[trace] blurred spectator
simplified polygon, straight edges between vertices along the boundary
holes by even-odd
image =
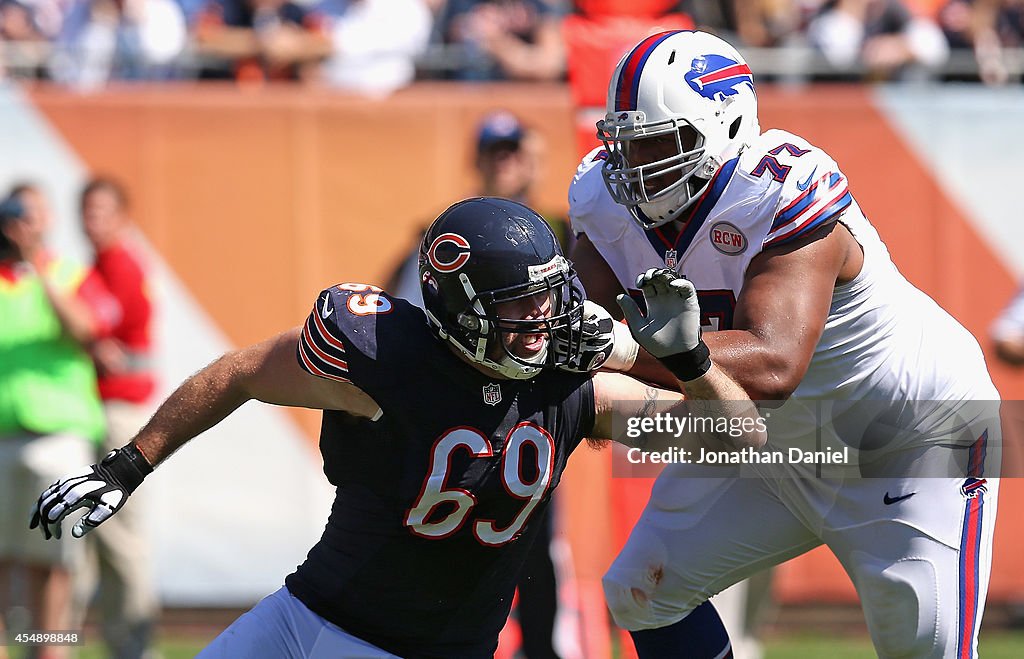
[[[951,48],[956,49],[974,49],[974,12],[973,3],[969,0],[952,0],[945,5],[938,14],[938,21]]]
[[[324,82],[333,87],[370,94],[387,94],[412,82],[415,76],[415,58],[423,52],[430,36],[432,21],[431,11],[423,0],[324,0],[317,9],[324,19],[324,28],[332,43],[332,53],[324,63],[320,72]]]
[[[36,12],[32,5],[21,0],[0,0],[0,79],[7,77],[33,79],[43,77],[45,61],[49,51],[46,37],[36,20]]]
[[[41,191],[33,185],[18,185],[0,206],[0,334],[0,556],[0,613],[9,629],[72,630],[81,628],[82,612],[74,607],[72,575],[79,572],[85,544],[68,539],[45,543],[41,534],[27,530],[24,510],[31,505],[29,494],[38,487],[45,488],[69,469],[76,469],[94,459],[94,447],[104,434],[103,411],[97,394],[95,371],[83,345],[108,331],[120,319],[117,304],[99,284],[85,277],[85,270],[47,252],[43,241],[49,222],[49,211]],[[46,657],[66,656],[67,647],[44,647]]]
[[[183,12],[175,0],[73,0],[63,23],[51,63],[51,75],[56,80],[86,89],[98,88],[111,80],[165,79],[172,74],[176,58],[180,55],[186,43],[187,35]]]
[[[294,80],[315,75],[316,66],[333,52],[331,40],[325,32],[322,20],[303,6],[287,0],[210,0],[199,17],[195,36],[199,53],[213,60],[203,67],[201,78],[233,78],[241,82],[272,80]]]
[[[727,4],[731,14],[731,26],[743,45],[760,48],[784,46],[789,38],[801,30],[804,18],[802,9],[806,10],[806,4],[792,0],[729,0]]]
[[[83,229],[96,255],[90,277],[97,277],[118,301],[122,312],[121,318],[109,335],[94,342],[90,350],[97,369],[99,390],[107,420],[107,432],[101,455],[127,444],[148,419],[152,411],[150,400],[155,384],[151,351],[151,303],[141,256],[131,237],[133,227],[129,219],[126,193],[119,183],[111,179],[95,178],[88,182],[81,193],[80,206]],[[134,498],[119,513],[87,537],[96,543],[99,572],[98,602],[101,610],[103,636],[114,658],[129,659],[142,657],[150,647],[158,606],[150,568],[150,552],[142,528],[141,502]]]
[[[464,65],[456,74],[456,78],[470,80],[557,80],[563,77],[565,70],[565,56],[561,32],[561,15],[549,4],[540,0],[448,0],[441,16],[441,29],[445,42],[459,47]]]
[[[812,44],[821,51],[830,64],[840,70],[850,71],[862,66],[869,79],[892,79],[902,77],[912,72],[918,73],[936,69],[948,59],[949,48],[938,26],[926,17],[916,16],[899,0],[832,0],[808,26],[808,37]]]
[[[949,0],[904,0],[906,5],[915,15],[927,17],[932,20],[937,20],[940,11]]]
[[[537,169],[539,138],[529,132],[512,113],[502,111],[489,114],[480,123],[477,130],[474,166],[479,178],[474,194],[508,198],[533,207],[532,190],[537,180]],[[422,307],[418,266],[419,242],[418,238],[410,252],[392,275],[386,290],[415,304]],[[564,226],[562,221],[561,226],[553,226],[557,235]]]
[[[639,2],[624,3],[619,0],[575,0],[574,4],[578,12],[589,17],[630,17],[646,19],[658,19],[670,14],[688,16],[697,28],[720,35],[739,39],[748,47],[768,47],[780,44],[783,37],[800,27],[800,19],[808,2],[814,2],[815,8],[822,3],[811,0],[643,0]]]
[[[973,49],[978,68],[979,76],[984,83],[996,85],[1010,82],[1010,72],[1005,61],[1005,49],[1010,48],[1018,49],[1024,47],[1024,0],[950,0],[939,13],[939,21],[952,48]]]
[[[604,17],[619,17],[656,18],[665,14],[682,10],[681,5],[689,5],[691,2],[681,2],[677,0],[634,0],[630,2],[623,2],[619,0],[574,0],[573,5],[577,12],[591,18]],[[711,5],[718,4],[714,0],[698,0],[699,5]]]
[[[1024,288],[1017,294],[993,325],[991,332],[995,344],[997,355],[1007,363],[1016,366],[1024,366]]]

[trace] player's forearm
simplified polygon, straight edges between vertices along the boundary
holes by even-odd
[[[792,395],[806,371],[806,362],[794,356],[795,350],[781,351],[772,347],[769,342],[744,329],[705,333],[704,340],[711,353],[713,362],[722,370],[755,401],[784,401]]]
[[[188,441],[217,424],[250,398],[241,383],[243,371],[236,352],[223,356],[185,381],[159,408],[148,424],[140,431],[133,441],[151,465],[156,466]]]
[[[684,388],[689,414],[703,417],[729,420],[724,424],[715,424],[713,432],[706,433],[702,440],[706,447],[721,444],[738,449],[750,447],[757,449],[765,445],[767,438],[766,426],[756,406],[743,389],[719,367],[713,363],[711,368],[702,376],[693,380],[677,383]]]
[[[727,451],[762,447],[766,440],[765,427],[756,407],[727,375],[713,365],[705,375],[686,383],[688,391],[684,396],[679,393],[683,383],[677,381],[672,391],[651,386],[619,373],[602,372],[594,375],[595,424],[590,436],[595,439],[609,439],[633,448],[654,452],[677,448],[696,454],[700,450]]]
[[[628,372],[630,376],[642,381],[651,383],[674,391],[677,387],[677,381],[670,371],[661,364],[658,360],[645,350],[641,348],[632,367]]]
[[[786,400],[801,380],[793,365],[774,356],[764,343],[748,332],[743,331],[707,332],[703,337],[711,352],[713,361],[746,393],[754,400]],[[658,360],[644,350],[640,350],[633,366],[628,373],[632,377],[670,389],[676,389],[676,379]]]

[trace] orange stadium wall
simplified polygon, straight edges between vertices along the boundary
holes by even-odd
[[[573,107],[568,90],[560,86],[504,85],[455,86],[423,84],[381,102],[280,87],[241,92],[233,88],[133,88],[86,96],[46,88],[33,91],[30,99],[90,168],[127,181],[144,234],[235,345],[252,343],[303,320],[318,289],[335,281],[381,282],[412,245],[417,229],[451,202],[474,191],[471,164],[473,124],[485,111],[500,107],[513,110],[544,136],[546,147],[538,205],[547,212],[565,213],[567,186],[579,157]],[[1012,275],[888,120],[865,88],[827,88],[787,91],[761,88],[761,125],[796,131],[830,152],[847,174],[854,194],[887,243],[900,270],[960,319],[987,346],[986,329],[1016,287]],[[563,526],[572,541],[581,588],[597,594],[600,575],[623,540],[628,524],[614,523],[604,511],[621,503],[609,501],[608,454],[582,450],[573,460],[563,486]],[[1024,598],[1024,522],[1011,505],[1024,495],[1020,479],[1004,481],[990,600],[1005,601]],[[774,591],[783,602],[855,601],[851,584],[829,553],[819,550],[780,568]],[[1003,398],[1024,399],[1024,377],[989,360]],[[317,427],[314,415],[300,417],[314,447]]]

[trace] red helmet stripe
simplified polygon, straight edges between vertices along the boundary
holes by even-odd
[[[729,78],[745,75],[752,75],[748,65],[744,64],[737,64],[710,73],[696,79],[701,86]]]
[[[643,66],[656,47],[668,37],[681,32],[680,30],[673,30],[659,33],[646,38],[633,49],[622,68],[619,75],[616,88],[615,111],[635,110],[636,106],[640,78]]]

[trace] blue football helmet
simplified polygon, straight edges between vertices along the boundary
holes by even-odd
[[[564,256],[555,235],[544,219],[524,205],[503,198],[481,197],[458,202],[442,213],[427,230],[420,248],[419,267],[423,300],[428,321],[441,339],[449,342],[471,361],[485,366],[508,378],[525,379],[536,375],[544,368],[569,364],[578,359],[579,344],[557,352],[552,348],[554,332],[565,329],[568,336],[580,336],[584,294],[571,264]],[[541,300],[550,313],[540,318],[501,317],[498,312],[499,304],[532,298]],[[504,338],[511,334],[534,334],[543,337],[546,344],[530,357],[518,356],[507,347]]]

